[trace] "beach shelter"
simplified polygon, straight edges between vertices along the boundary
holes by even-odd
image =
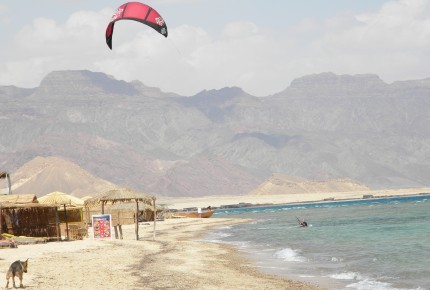
[[[43,205],[39,204],[36,195],[32,194],[8,194],[4,195],[0,195],[0,234],[5,233],[20,236],[43,237],[53,237],[58,236],[58,233],[55,222],[56,208],[55,206]]]
[[[65,193],[56,191],[48,194],[39,198],[38,199],[39,203],[46,204],[48,204],[60,206],[66,205],[67,206],[82,206],[84,205],[84,201],[77,197],[72,196]]]
[[[91,196],[85,196],[80,199],[84,202],[89,199],[94,198]]]
[[[67,207],[83,207],[84,203],[81,199],[65,193],[56,191],[48,194],[39,198],[38,200],[40,204],[54,205],[58,207],[62,207],[64,208],[64,212],[66,227],[66,231],[67,239],[69,239],[69,228],[67,214]]]
[[[55,206],[45,205],[37,203],[13,203],[7,202],[5,203],[0,203],[0,236],[4,233],[19,237],[23,236],[28,237],[43,237],[50,238],[59,237],[56,221],[56,217],[57,207]]]
[[[3,203],[23,204],[38,203],[38,199],[36,195],[32,194],[7,194],[5,195],[0,195],[0,204]]]
[[[93,198],[89,199],[84,202],[85,206],[91,206],[95,204],[101,205],[102,214],[104,214],[104,208],[106,204],[110,204],[131,202],[135,202],[136,206],[135,219],[135,228],[136,240],[139,240],[138,216],[139,214],[139,202],[153,207],[155,213],[156,209],[156,200],[155,196],[131,190],[131,189],[124,188],[122,189],[113,189],[99,195]],[[153,239],[155,239],[155,230],[156,220],[154,217],[154,224]]]

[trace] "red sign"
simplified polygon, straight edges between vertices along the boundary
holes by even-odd
[[[112,231],[111,224],[112,220],[110,214],[107,214],[103,215],[94,215],[92,216],[93,236],[95,238],[112,238]]]

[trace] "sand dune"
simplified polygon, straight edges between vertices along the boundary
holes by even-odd
[[[340,192],[363,191],[371,190],[368,187],[353,180],[349,179],[339,179],[317,180],[310,180],[298,177],[293,177],[277,173],[275,173],[249,194],[254,195],[267,195],[290,194],[316,193],[325,192]]]

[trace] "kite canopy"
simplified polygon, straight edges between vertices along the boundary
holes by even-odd
[[[157,11],[151,7],[145,4],[138,2],[127,2],[129,3],[122,4],[115,12],[112,16],[111,20],[106,30],[106,42],[110,49],[112,49],[112,39],[114,28],[115,22],[121,20],[132,20],[140,22],[147,25],[151,27],[161,34],[167,37],[168,35],[167,27],[165,21]]]

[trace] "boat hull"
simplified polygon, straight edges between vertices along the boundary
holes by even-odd
[[[175,216],[183,217],[196,218],[207,218],[211,217],[214,213],[216,211],[212,210],[209,210],[205,211],[200,212],[202,213],[194,212],[177,212],[176,211]]]

